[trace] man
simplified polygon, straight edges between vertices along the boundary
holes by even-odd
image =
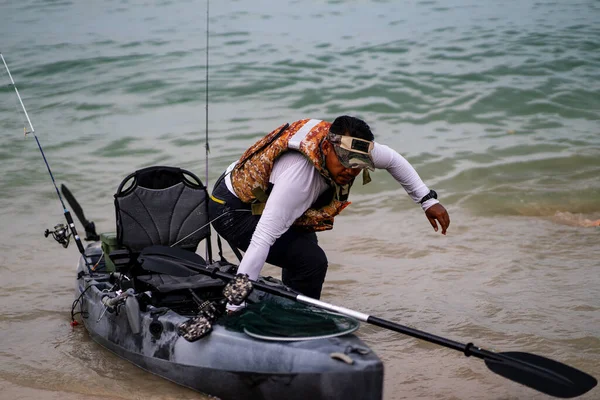
[[[447,211],[437,200],[437,194],[424,184],[412,166],[399,154],[387,146],[376,143],[369,127],[364,121],[354,117],[340,116],[332,123],[320,120],[306,119],[279,127],[249,148],[240,159],[232,164],[215,184],[209,207],[214,229],[233,246],[245,252],[237,273],[247,274],[251,280],[256,280],[265,262],[282,267],[282,280],[289,287],[307,296],[319,299],[328,266],[326,255],[318,245],[316,232],[331,229],[335,216],[350,204],[347,200],[354,179],[363,171],[363,185],[370,181],[368,170],[386,169],[403,187],[414,201],[420,204],[436,233],[440,224],[442,234],[446,234],[450,221]],[[231,304],[229,310],[236,310]]]

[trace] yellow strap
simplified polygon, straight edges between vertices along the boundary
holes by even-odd
[[[262,203],[266,203],[268,196],[264,190],[260,187],[256,187],[252,189],[252,193],[258,201]]]
[[[263,212],[266,205],[266,203],[258,202],[260,203],[252,203],[251,206],[252,215],[262,215]]]
[[[366,169],[363,169],[363,177],[362,175],[363,181],[363,185],[365,185],[371,182],[371,178],[368,169],[364,168]]]
[[[225,204],[225,201],[218,199],[211,194],[210,196],[211,200],[212,200],[217,203],[222,205]]]

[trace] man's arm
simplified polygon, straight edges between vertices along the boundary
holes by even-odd
[[[276,240],[288,230],[296,219],[302,215],[316,200],[321,192],[325,187],[320,176],[317,171],[307,159],[299,153],[289,152],[280,157],[275,163],[271,176],[271,181],[274,185],[253,235],[249,246],[238,268],[238,273],[247,273],[250,279],[257,279],[263,266],[266,261],[270,248]]]
[[[387,146],[375,142],[372,154],[375,167],[379,169],[386,169],[402,186],[415,203],[419,203],[425,212],[427,218],[435,231],[438,232],[438,222],[442,229],[441,233],[445,235],[450,222],[449,216],[445,208],[441,205],[437,199],[432,198],[422,202],[420,200],[429,194],[430,190],[421,179],[412,165],[402,156],[394,150]]]

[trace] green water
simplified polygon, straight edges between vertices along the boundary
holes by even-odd
[[[214,2],[210,4],[208,91],[208,120],[206,98],[206,3],[194,1],[0,1],[0,49],[8,63],[58,184],[67,184],[101,232],[114,230],[113,194],[121,180],[134,169],[155,164],[182,166],[205,178],[207,132],[210,145],[208,182],[211,186],[220,172],[258,138],[281,124],[308,117],[331,120],[342,114],[361,116],[371,125],[377,140],[398,150],[412,163],[429,186],[437,190],[453,221],[447,237],[436,236],[418,209],[385,171],[376,172],[370,185],[353,189],[352,204],[336,222],[336,229],[319,237],[331,261],[323,299],[464,341],[543,354],[600,376],[600,260],[600,120],[600,4],[596,1],[344,1]],[[63,250],[43,237],[42,232],[62,220],[62,210],[33,136],[23,137],[24,117],[4,70],[0,74],[0,279],[2,283],[0,326],[5,334],[0,352],[0,388],[15,397],[51,399],[51,389],[75,398],[171,398],[194,398],[198,395],[152,377],[102,351],[84,333],[68,328],[76,250]],[[547,398],[489,374],[478,362],[366,325],[360,335],[386,362],[385,399]],[[107,364],[118,369],[119,374],[105,373]],[[584,398],[599,397],[597,389]]]

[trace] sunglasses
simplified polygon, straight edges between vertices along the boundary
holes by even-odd
[[[329,133],[327,137],[330,143],[332,143],[337,156],[342,165],[347,168],[366,168],[374,170],[374,164],[371,156],[371,152],[374,146],[374,142],[363,139],[348,136]]]

